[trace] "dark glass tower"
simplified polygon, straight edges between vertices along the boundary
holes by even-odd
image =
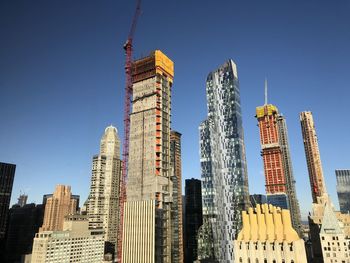
[[[13,184],[15,173],[16,165],[13,164],[3,163],[0,162],[0,243],[3,238],[4,238],[6,231],[7,221],[9,209],[9,207],[12,191]]]
[[[336,173],[337,185],[337,192],[339,204],[340,209],[341,213],[349,213],[350,211],[350,170],[336,170],[335,173]]]
[[[6,258],[8,262],[21,262],[21,256],[27,254],[31,254],[32,250],[33,242],[35,235],[39,230],[43,222],[44,212],[44,205],[27,204],[22,207],[19,205],[14,205],[10,210],[9,217],[9,221],[6,242]]]
[[[198,231],[203,222],[202,205],[201,185],[201,181],[197,179],[191,179],[185,180],[185,194],[186,202],[185,200],[186,205],[185,210],[186,210],[185,217],[185,235],[186,239],[185,248],[185,263],[190,263],[194,262],[197,258],[197,239]]]
[[[206,215],[210,210],[214,216],[212,223],[214,251],[216,260],[220,262],[231,262],[234,260],[233,249],[233,242],[241,227],[242,222],[241,217],[241,211],[246,209],[249,203],[248,182],[242,121],[239,84],[236,65],[232,60],[229,60],[216,70],[210,73],[207,78],[206,87],[208,114],[207,120],[202,123],[200,127],[200,133],[202,179],[203,215]]]

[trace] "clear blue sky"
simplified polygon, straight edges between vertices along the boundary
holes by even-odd
[[[183,178],[200,178],[198,138],[198,125],[206,116],[205,80],[208,73],[231,57],[237,64],[240,84],[250,189],[250,193],[264,193],[264,181],[257,122],[254,118],[256,106],[263,104],[263,85],[265,76],[269,81],[269,101],[277,106],[287,119],[298,196],[304,217],[311,206],[311,195],[298,115],[300,111],[311,110],[314,114],[327,186],[334,202],[338,205],[334,170],[338,168],[350,168],[349,110],[350,28],[350,2],[346,0],[331,1],[309,0],[288,1],[266,0],[244,1],[144,0],[135,39],[135,58],[145,55],[155,49],[162,49],[175,63],[175,79],[173,89],[172,128],[183,134],[182,148]],[[83,203],[89,192],[92,156],[98,152],[100,139],[106,126],[113,123],[122,133],[124,82],[124,53],[122,47],[128,33],[136,2],[129,0],[114,0],[92,1],[88,0],[22,1],[5,0],[0,2],[0,160],[17,164],[17,168],[12,197],[13,203],[21,190],[29,194],[29,201],[41,202],[43,194],[52,192],[57,183],[71,185],[74,193],[80,195]]]

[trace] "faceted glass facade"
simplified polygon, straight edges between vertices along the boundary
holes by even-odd
[[[350,170],[336,170],[335,173],[336,173],[337,185],[337,191],[339,203],[340,211],[345,214],[350,212]]]
[[[272,205],[275,206],[279,207],[283,209],[289,209],[289,203],[288,196],[286,194],[280,193],[282,194],[277,194],[267,195],[267,203]]]
[[[214,250],[216,259],[220,262],[231,262],[234,258],[233,251],[233,241],[241,227],[242,222],[241,217],[241,211],[245,209],[249,202],[248,183],[242,122],[240,100],[239,85],[236,66],[232,60],[229,60],[216,70],[210,73],[207,78],[206,86],[208,113],[208,119],[200,125],[202,184],[203,208],[203,215],[214,215],[216,220],[212,220]]]

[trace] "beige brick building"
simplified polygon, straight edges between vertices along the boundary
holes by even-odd
[[[46,202],[45,209],[43,224],[39,231],[39,232],[44,231],[51,231],[62,230],[63,228],[64,217],[69,214],[74,214],[77,210],[77,200],[74,198],[72,198],[71,187],[63,185],[57,185],[55,191],[52,196],[48,198]]]
[[[89,222],[85,216],[77,215],[66,216],[62,231],[44,231],[37,233],[34,239],[33,247],[32,251],[31,262],[36,263],[68,263],[72,262],[79,263],[101,263],[103,259],[104,245],[104,240],[103,235],[92,233],[88,228]]]

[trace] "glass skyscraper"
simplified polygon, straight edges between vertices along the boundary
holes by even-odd
[[[213,238],[209,241],[204,240],[210,248],[210,242],[213,244],[215,260],[219,262],[232,262],[234,258],[233,251],[233,242],[241,227],[242,222],[241,217],[241,211],[246,209],[249,203],[248,182],[242,121],[239,85],[236,64],[231,60],[230,59],[216,70],[210,73],[207,78],[206,87],[208,118],[200,126],[200,148],[202,179],[203,216],[204,224],[211,224]],[[207,229],[206,225],[201,228]]]
[[[337,185],[337,192],[340,210],[343,213],[349,213],[350,211],[350,170],[336,170],[335,173],[336,173]]]

